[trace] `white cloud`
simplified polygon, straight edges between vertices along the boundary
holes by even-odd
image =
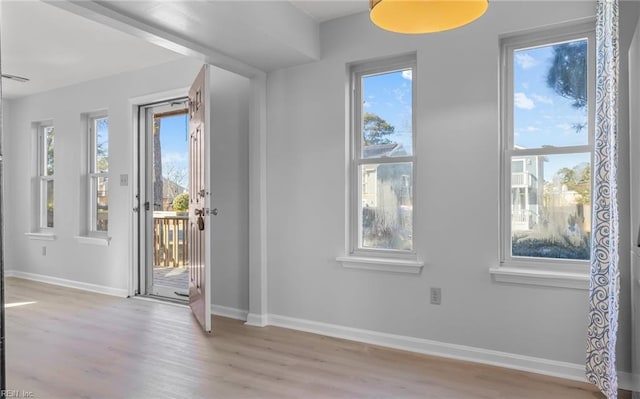
[[[402,71],[402,77],[407,80],[412,80],[412,70],[406,70]]]
[[[528,82],[524,82],[523,81],[522,86],[525,90],[529,89],[530,85]]]
[[[539,63],[538,62],[535,58],[528,54],[524,53],[519,53],[515,55],[515,60],[518,65],[524,69],[528,69],[533,67],[537,65]]]
[[[174,163],[178,164],[180,163],[184,163],[188,161],[187,156],[186,154],[174,152],[170,152],[162,155],[162,160],[163,164],[169,164]]]
[[[566,131],[575,129],[573,125],[566,123],[561,123],[563,124],[558,124],[555,126],[561,129]]]
[[[516,132],[515,130],[516,136],[520,136],[524,133],[532,133],[540,131],[542,129],[532,126],[528,126],[521,129],[517,129]]]
[[[527,94],[519,92],[521,93],[515,93],[514,98],[514,103],[516,107],[521,109],[530,110],[534,108],[535,104],[532,99],[531,99],[525,95]]]
[[[533,94],[532,97],[536,102],[552,105],[553,105],[553,99],[552,99],[549,97],[543,95]]]
[[[371,103],[365,100],[364,102],[363,100],[363,108],[369,108],[371,107]]]
[[[403,87],[404,88],[400,88],[394,89],[393,93],[396,101],[397,101],[397,103],[401,105],[406,103],[405,101],[405,97],[407,93],[407,89]]]

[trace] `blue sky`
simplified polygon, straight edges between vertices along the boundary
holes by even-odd
[[[185,180],[178,183],[187,188],[188,176],[188,135],[187,114],[179,115],[161,118],[160,131],[160,137],[162,149],[162,153],[163,175],[166,175],[170,168],[174,168],[184,170]]]
[[[98,170],[96,171],[103,172],[108,172],[108,129],[109,125],[108,121],[108,117],[97,119],[95,128],[96,134],[96,140],[97,150],[96,159]],[[99,160],[104,157],[106,158],[106,162],[100,163]],[[101,170],[100,167],[106,168],[105,170]]]
[[[561,97],[546,85],[546,76],[550,66],[553,55],[552,46],[543,47],[518,51],[514,53],[514,119],[515,144],[528,148],[534,148],[543,145],[565,146],[570,145],[582,145],[587,144],[587,133],[586,129],[578,134],[572,124],[586,122],[586,110],[576,108],[571,105],[572,100]]]
[[[373,113],[379,116],[396,128],[393,137],[388,137],[394,142],[402,143],[408,153],[412,153],[412,79],[411,70],[406,70],[389,73],[364,77],[362,87],[363,85],[363,112]]]
[[[552,89],[547,86],[546,77],[553,58],[553,46],[546,46],[537,48],[518,50],[514,54],[514,144],[519,147],[530,148],[539,148],[546,145],[559,147],[588,144],[588,128],[583,129],[577,133],[574,123],[587,123],[586,108],[578,109],[572,106],[572,100],[560,96]],[[550,181],[558,169],[565,166],[571,168],[590,159],[587,154],[549,157],[549,161],[545,163],[545,180]]]

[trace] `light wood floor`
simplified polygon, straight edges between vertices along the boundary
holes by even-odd
[[[202,333],[187,307],[134,299],[122,299],[12,278],[7,278],[7,304],[35,302],[7,308],[7,375],[9,388],[32,393],[33,398],[344,398],[425,398],[444,399],[473,398],[510,399],[545,398],[603,398],[594,388],[586,384],[505,369],[421,355],[274,327],[259,328],[246,326],[240,321],[215,317],[213,335]]]

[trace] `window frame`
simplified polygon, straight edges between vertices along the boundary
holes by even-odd
[[[349,88],[349,121],[348,128],[349,140],[347,188],[348,195],[347,208],[347,256],[337,258],[345,267],[411,273],[419,273],[424,263],[417,261],[416,242],[416,190],[418,159],[416,152],[417,129],[416,124],[417,96],[417,80],[418,70],[416,52],[398,56],[366,62],[355,63],[348,66]],[[371,164],[387,164],[390,163],[412,163],[412,250],[404,250],[361,247],[361,212],[362,206],[361,193],[363,182],[359,172],[361,166]],[[367,76],[394,72],[408,69],[412,69],[412,154],[408,156],[368,158],[362,157],[362,79]]]
[[[53,122],[40,122],[37,127],[37,167],[38,215],[37,227],[40,232],[47,233],[51,233],[55,227],[55,127]],[[49,174],[47,170],[48,155],[47,150],[47,135],[46,131],[52,129],[54,134],[53,143],[54,150],[52,155],[53,173]],[[47,185],[51,182],[53,185],[53,215],[52,226],[47,225],[48,218],[47,189]]]
[[[106,194],[108,199],[109,191],[108,187],[109,181],[109,171],[102,172],[97,171],[97,132],[95,128],[96,122],[101,119],[110,119],[106,110],[87,114],[87,133],[88,137],[87,144],[87,194],[87,228],[88,236],[93,237],[103,238],[108,236],[108,227],[106,231],[97,229],[98,219],[97,221],[98,198],[97,196],[98,182],[101,178],[107,178],[107,187]],[[107,142],[109,139],[109,134],[107,129]],[[107,160],[109,156],[107,152]]]
[[[595,21],[590,20],[502,37],[500,42],[501,116],[500,177],[500,206],[499,267],[490,269],[498,281],[554,286],[583,289],[588,287],[589,260],[549,258],[521,257],[512,256],[511,195],[512,162],[514,157],[538,156],[588,153],[593,166],[594,150],[595,109]],[[583,145],[560,147],[546,147],[526,149],[518,149],[514,144],[514,73],[513,67],[514,51],[557,44],[587,38],[587,62],[588,132],[588,143]]]

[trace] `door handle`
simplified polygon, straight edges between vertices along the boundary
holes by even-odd
[[[204,222],[204,218],[202,216],[198,216],[197,222],[198,228],[200,231],[204,231],[205,227]]]
[[[203,207],[202,209],[198,208],[194,210],[195,215],[198,216],[197,221],[197,225],[199,230],[202,231],[205,229],[205,225],[203,215],[205,214],[205,210]]]

